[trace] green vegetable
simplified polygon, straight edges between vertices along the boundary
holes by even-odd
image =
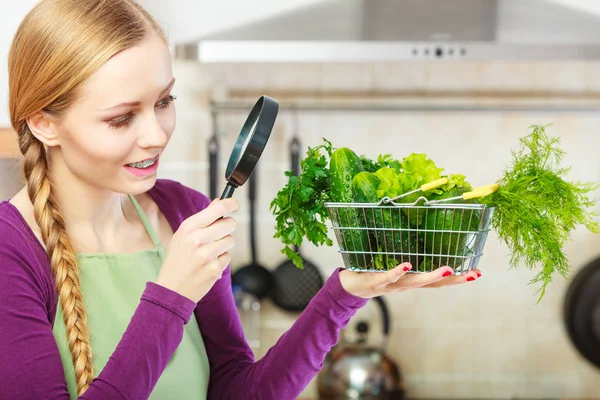
[[[544,295],[547,287],[556,272],[565,278],[569,268],[569,263],[562,249],[577,225],[584,225],[590,232],[598,233],[597,213],[586,211],[596,203],[586,195],[599,188],[597,183],[572,182],[564,179],[570,168],[560,166],[565,152],[558,147],[559,137],[549,138],[545,131],[546,126],[534,125],[532,133],[521,140],[521,148],[517,151],[513,151],[513,160],[498,183],[500,187],[498,191],[488,196],[481,198],[480,202],[495,207],[495,211],[492,221],[492,227],[511,250],[510,266],[515,267],[522,263],[529,269],[539,268],[540,270],[530,283],[541,283],[538,302]]]
[[[376,194],[377,198],[380,199],[386,196],[392,198],[404,193],[404,189],[401,180],[401,173],[394,169],[387,167],[383,167],[374,172],[375,176],[379,179],[379,185]]]
[[[370,228],[371,248],[380,252],[384,251],[396,253],[414,253],[419,252],[415,232],[401,230],[410,228],[407,218],[401,210],[389,204],[388,209],[363,208],[363,223]],[[362,172],[353,177],[353,186],[356,202],[365,203],[376,203],[380,201],[381,186],[387,184],[378,178],[394,171],[384,166],[374,174],[369,172]],[[399,255],[377,255],[373,261],[375,269],[388,270],[405,261],[415,263],[415,257],[403,257]],[[396,230],[375,230],[382,227]]]
[[[365,170],[358,156],[351,150],[347,148],[339,148],[332,153],[330,160],[330,196],[333,202],[341,202],[345,203],[354,202],[354,194],[352,186],[352,178],[359,173]],[[344,242],[340,244],[341,250],[360,253],[349,253],[348,256],[351,264],[357,268],[369,268],[372,262],[372,257],[362,253],[370,251],[369,233],[363,229],[345,229],[343,233]],[[364,227],[364,221],[362,217],[356,209],[348,208],[337,208],[339,222],[341,227],[353,227],[360,228]]]
[[[354,197],[351,185],[353,177],[358,173],[365,170],[358,156],[350,148],[339,148],[333,152],[330,158],[330,169],[331,199],[335,202],[352,202]]]
[[[397,160],[392,158],[391,154],[387,154],[383,155],[379,155],[376,162],[370,159],[363,155],[359,156],[362,164],[365,171],[370,172],[375,172],[380,169],[384,167],[389,167],[397,171],[401,170],[402,166],[401,162]]]
[[[400,184],[399,194],[403,194],[418,189],[424,184],[431,182],[440,178],[443,168],[438,168],[433,161],[424,154],[412,153],[402,160],[402,173],[398,174],[397,178]],[[413,227],[424,227],[424,219],[426,214],[424,209],[412,209],[404,208],[403,210],[409,219],[410,222]],[[428,193],[419,192],[409,195],[395,201],[401,203],[413,204],[421,197],[427,197],[428,194],[437,193],[442,193],[438,188]],[[422,206],[424,202],[420,202],[416,204]]]
[[[457,269],[462,268],[465,258],[451,256],[472,256],[472,251],[466,248],[472,246],[475,239],[474,234],[447,232],[426,232],[418,234],[424,243],[425,253],[439,255],[432,258],[428,257],[426,266],[433,269],[446,265]],[[480,225],[482,215],[480,210],[458,210],[433,208],[426,210],[424,226],[426,230],[447,231],[477,231]],[[451,174],[448,183],[425,194],[429,200],[437,200],[453,198],[472,190],[471,186],[465,179],[465,175]],[[460,200],[445,203],[476,203],[476,200]]]
[[[312,243],[318,246],[325,245],[332,246],[333,242],[328,236],[328,230],[325,223],[328,218],[328,214],[323,203],[330,201],[329,164],[328,160],[333,151],[331,142],[324,139],[324,144],[314,147],[309,147],[305,158],[301,160],[301,173],[295,177],[293,171],[286,171],[285,175],[289,178],[288,182],[277,194],[276,198],[271,201],[270,208],[276,219],[276,226],[274,238],[279,238],[285,246],[281,251],[289,259],[299,268],[303,267],[303,260],[293,249],[293,245],[300,246],[304,237]],[[326,151],[326,155],[322,154],[322,150]]]
[[[409,253],[413,254],[422,253],[422,243],[411,226],[406,215],[402,211],[402,210],[390,205],[387,208],[374,211],[377,215],[376,219],[379,223],[383,218],[383,224],[377,225],[389,229],[394,229],[393,231],[389,230],[381,231],[374,233],[375,238],[379,251],[385,251],[397,253]],[[415,266],[419,257],[415,255],[387,255],[389,256],[378,255],[375,261],[377,269],[389,270],[404,262],[409,262]]]
[[[465,192],[472,190],[471,184],[466,181],[466,177],[461,174],[451,174],[448,176],[448,183],[439,187],[435,190],[431,191],[431,195],[427,197],[431,200],[454,197],[460,195]],[[458,193],[455,192],[448,195],[444,195],[444,193],[448,193],[454,189],[456,189]]]
[[[400,194],[408,192],[417,189],[424,184],[441,178],[441,172],[445,169],[436,167],[435,163],[424,154],[418,154],[412,153],[402,160],[402,173],[399,177],[402,187],[402,191]],[[423,194],[419,192],[400,199],[402,203],[413,203]]]
[[[510,267],[515,267],[522,263],[525,267],[539,271],[530,283],[540,283],[539,302],[556,272],[565,277],[570,267],[562,249],[575,227],[582,225],[596,234],[600,231],[595,213],[587,210],[596,204],[588,195],[599,188],[598,184],[567,181],[565,176],[569,170],[561,165],[564,151],[559,148],[559,139],[546,136],[545,126],[535,125],[531,134],[521,139],[521,149],[513,153],[513,160],[498,181],[499,189],[494,193],[473,201],[495,208],[491,225],[511,251]],[[272,202],[271,208],[276,218],[276,231],[274,237],[281,239],[285,246],[282,252],[298,266],[302,265],[299,256],[290,249],[290,245],[300,245],[303,237],[316,245],[332,245],[325,223],[329,216],[324,202],[377,202],[384,197],[394,197],[419,188],[424,184],[440,178],[443,170],[424,154],[413,153],[399,161],[386,154],[373,160],[345,148],[334,151],[330,142],[324,139],[324,144],[308,149],[306,156],[302,161],[302,173],[297,177],[286,171],[289,181]],[[418,238],[414,233],[398,238],[399,229],[432,229],[455,230],[466,228],[470,231],[478,230],[482,211],[462,210],[434,214],[435,207],[406,210],[405,214],[398,212],[398,207],[391,207],[379,210],[366,208],[346,214],[341,223],[358,228],[379,225],[394,229],[367,234],[362,229],[350,230],[353,241],[352,249],[360,251],[375,247],[383,252],[382,243],[394,252],[447,254],[440,259],[423,258],[411,259],[411,263],[419,269],[428,270],[447,264],[460,267],[461,256],[471,256],[468,244],[474,237],[470,234],[448,234],[420,232]],[[412,204],[421,196],[431,200],[454,197],[472,189],[464,175],[448,175],[449,183],[425,193],[418,192],[397,201]],[[360,256],[350,261],[366,268],[388,269],[402,261],[392,256],[377,256],[370,259]]]
[[[377,194],[377,189],[379,185],[379,180],[374,173],[363,171],[356,174],[352,180],[352,191],[354,195],[353,201],[359,203],[374,203],[378,202]],[[366,207],[356,209],[356,214],[359,222],[357,225],[366,228],[374,228],[381,220],[377,215],[378,210]],[[375,268],[374,260],[372,254],[366,254],[362,257],[356,257],[354,266],[358,268],[364,268],[368,269]],[[362,231],[361,239],[366,240],[366,251],[372,252],[377,251],[377,246],[371,231]]]
[[[352,187],[354,195],[354,201],[360,203],[377,203],[379,200],[377,193],[380,183],[380,181],[377,175],[371,172],[363,171],[355,175],[352,180]]]

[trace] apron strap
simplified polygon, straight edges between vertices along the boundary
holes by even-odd
[[[156,232],[152,226],[146,215],[137,201],[133,195],[128,195],[131,201],[138,213],[145,228],[153,243],[157,247],[163,247]]]

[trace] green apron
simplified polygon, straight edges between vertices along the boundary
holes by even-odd
[[[123,335],[139,303],[147,281],[155,281],[164,258],[165,250],[143,211],[133,196],[129,196],[155,246],[154,250],[145,250],[130,254],[114,254],[110,253],[92,254],[77,254],[81,286],[87,315],[94,369],[96,376],[101,372]],[[193,314],[189,322],[185,325],[183,338],[158,381],[149,399],[188,399],[201,400],[206,399],[209,376],[209,364],[202,337],[195,317]],[[77,399],[77,393],[72,360],[67,341],[66,330],[59,301],[53,328],[53,332],[59,349],[71,399]]]

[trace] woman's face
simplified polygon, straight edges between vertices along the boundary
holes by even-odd
[[[58,146],[50,150],[52,165],[59,174],[70,173],[79,180],[98,188],[129,194],[138,194],[147,191],[154,185],[160,155],[167,144],[175,128],[175,109],[171,92],[174,82],[169,51],[167,47],[159,37],[152,35],[136,46],[118,53],[104,65],[81,86],[78,99],[63,116],[57,126]]]

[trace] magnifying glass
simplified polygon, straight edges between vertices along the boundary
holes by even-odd
[[[246,120],[237,139],[229,159],[226,169],[225,177],[228,182],[220,198],[225,199],[231,197],[236,189],[244,184],[254,169],[266,145],[269,138],[277,116],[279,108],[279,102],[272,98],[263,95],[257,101]]]

